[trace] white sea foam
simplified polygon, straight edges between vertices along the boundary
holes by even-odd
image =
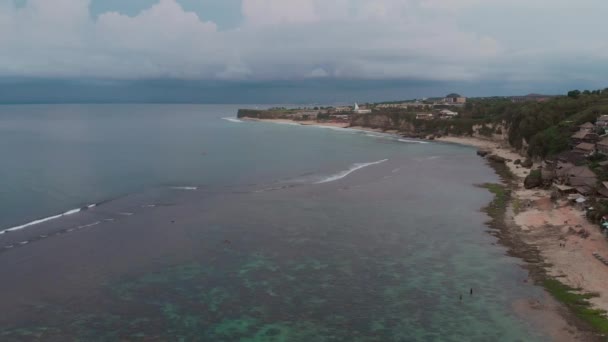
[[[79,226],[78,229],[83,229],[95,226],[100,224],[101,223],[100,221],[96,221],[96,222],[90,224]]]
[[[410,143],[423,144],[428,144],[428,142],[416,140],[404,139],[398,139],[398,141],[406,143]]]
[[[293,185],[284,185],[286,186],[271,187],[258,190],[254,191],[254,193],[261,193],[265,192],[281,190],[285,189],[292,188],[295,186]]]
[[[341,172],[326,178],[326,179],[320,181],[315,183],[316,184],[321,184],[336,181],[344,178],[356,171],[366,167],[383,163],[387,161],[388,161],[388,159],[384,159],[379,161],[367,163],[359,163],[353,164],[353,166],[347,170]]]
[[[283,125],[298,126],[304,126],[299,123],[293,122],[274,121],[272,121],[272,123],[277,124]]]
[[[198,190],[198,187],[190,186],[179,186],[175,187],[172,187],[172,189],[177,190],[194,191]]]
[[[380,138],[389,138],[391,137],[387,135],[377,134],[369,133],[365,133],[365,135],[369,137]]]
[[[7,233],[24,229],[33,226],[57,219],[67,216],[73,215],[82,211],[82,209],[72,209],[61,214],[52,216],[45,218],[33,221],[19,226],[13,227],[0,231],[0,236]],[[86,206],[87,209],[91,209],[95,207],[95,203],[90,205]]]
[[[224,117],[226,118],[221,118],[224,120],[236,123],[243,123],[243,121],[233,117]]]

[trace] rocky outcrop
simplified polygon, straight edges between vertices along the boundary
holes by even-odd
[[[540,172],[532,172],[525,178],[524,182],[524,186],[526,189],[530,189],[534,188],[539,187],[542,185],[542,177]]]
[[[533,162],[532,160],[528,158],[529,159],[527,159],[523,162],[520,164],[524,167],[529,169],[530,168],[533,166]]]
[[[490,155],[486,158],[489,160],[493,162],[500,163],[504,164],[504,163],[508,160],[504,158],[497,155]]]
[[[397,130],[409,136],[411,136],[417,133],[415,127],[412,123],[398,115],[384,114],[353,114],[350,122],[351,126],[358,126],[386,130]]]
[[[491,151],[487,150],[478,150],[477,153],[477,155],[481,157],[485,157],[491,153]]]

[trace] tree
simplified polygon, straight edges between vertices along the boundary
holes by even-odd
[[[567,93],[567,96],[573,98],[578,98],[581,94],[582,93],[578,90],[572,90]]]

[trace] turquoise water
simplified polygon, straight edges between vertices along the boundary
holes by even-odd
[[[487,217],[478,210],[491,200],[490,193],[474,185],[499,179],[468,147],[400,141],[396,138],[354,131],[225,120],[236,115],[235,106],[151,105],[72,105],[68,106],[0,106],[0,154],[4,162],[0,174],[0,227],[7,228],[92,203],[102,203],[91,210],[0,237],[0,245],[12,244],[11,239],[28,239],[29,243],[0,253],[0,300],[5,308],[0,315],[0,337],[7,340],[66,340],[305,341],[521,341],[547,340],[513,309],[513,302],[540,296],[541,290],[522,281],[528,277],[516,259],[510,258],[487,231]],[[61,233],[56,235],[35,233],[44,229]]]

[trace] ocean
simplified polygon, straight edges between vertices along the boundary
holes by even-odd
[[[529,277],[520,260],[508,256],[489,231],[482,208],[492,200],[490,192],[476,185],[500,181],[497,175],[468,147],[403,139],[396,136],[345,129],[240,121],[235,119],[238,106],[226,105],[25,105],[0,107],[0,304],[0,340],[281,341],[543,341],[549,338],[515,308],[519,302],[541,297],[543,290],[524,281]]]

